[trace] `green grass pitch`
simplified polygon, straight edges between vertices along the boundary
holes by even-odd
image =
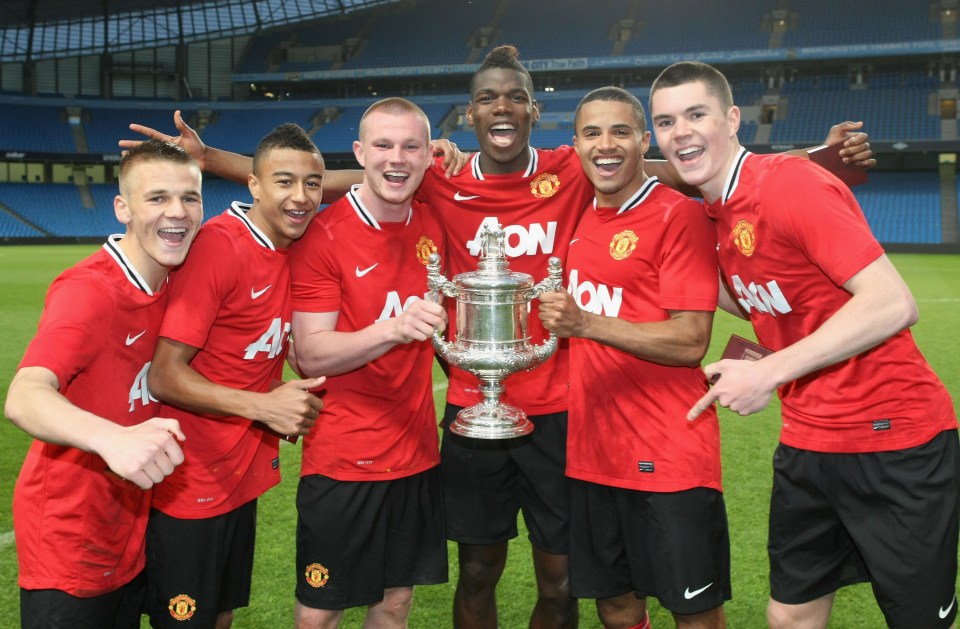
[[[731,530],[733,598],[725,607],[730,628],[765,627],[764,612],[767,598],[766,519],[771,473],[770,461],[780,428],[776,402],[764,412],[745,419],[722,410],[721,415],[725,490]],[[300,448],[284,444],[282,451],[283,483],[260,499],[256,562],[251,607],[238,611],[234,627],[255,629],[293,626],[295,494]],[[0,246],[0,400],[5,399],[7,387],[26,345],[34,333],[47,285],[60,271],[96,249],[96,246]],[[914,292],[922,317],[913,330],[918,343],[952,394],[956,403],[960,398],[960,339],[957,311],[960,306],[960,255],[890,255]],[[9,422],[1,422],[0,431],[0,608],[5,609],[0,627],[15,627],[19,616],[16,561],[10,510],[12,489],[30,439]],[[509,561],[498,592],[501,628],[510,629],[525,627],[535,592],[528,542],[523,534],[511,544]],[[453,587],[456,577],[456,548],[450,547],[450,584],[417,588],[410,627],[450,628]],[[840,590],[830,626],[837,628],[880,627],[884,624],[867,585]],[[721,313],[717,317],[708,362],[718,357],[723,343],[732,332],[752,337],[748,324]],[[582,628],[599,627],[592,601],[580,601]],[[651,618],[655,627],[672,627],[670,615],[651,600]],[[349,610],[342,626],[348,629],[361,627],[364,610]],[[444,380],[437,369],[437,408],[442,410]]]

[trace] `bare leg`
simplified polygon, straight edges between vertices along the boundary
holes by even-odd
[[[297,601],[295,608],[295,625],[296,629],[335,629],[338,627],[343,614],[343,610],[325,610],[308,607]]]
[[[767,620],[771,629],[825,629],[829,619],[836,593],[832,593],[810,602],[797,605],[784,604],[770,599],[767,610]]]
[[[454,626],[458,629],[497,629],[496,586],[506,564],[508,544],[504,542],[490,545],[458,544],[459,574],[454,600]]]
[[[375,604],[369,605],[364,624],[364,629],[405,629],[412,605],[413,587],[400,587],[384,589],[383,600]]]
[[[569,570],[569,559],[567,555],[550,554],[533,546],[533,556],[538,592],[538,598],[530,620],[530,629],[575,629],[578,624],[578,601],[570,595]]]
[[[646,614],[646,598],[638,598],[632,591],[621,595],[604,599],[597,599],[596,604],[598,615],[604,626],[609,629],[625,629],[637,626],[644,621]]]

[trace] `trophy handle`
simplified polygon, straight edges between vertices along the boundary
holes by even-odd
[[[528,293],[528,300],[538,298],[543,292],[554,292],[562,290],[562,269],[560,259],[555,256],[551,256],[548,262],[548,276],[534,286]]]
[[[561,261],[557,256],[551,256],[548,262],[548,276],[532,288],[529,293],[529,299],[538,298],[543,292],[557,292],[563,290]],[[539,365],[552,355],[557,350],[559,338],[549,332],[541,345],[532,347],[533,353],[533,365]]]
[[[441,295],[456,296],[456,287],[440,272],[440,256],[435,252],[429,255],[427,266],[427,280],[429,291],[427,298],[436,303],[441,303]],[[449,362],[450,351],[452,343],[443,339],[439,330],[434,329],[432,340],[434,346],[442,358]]]

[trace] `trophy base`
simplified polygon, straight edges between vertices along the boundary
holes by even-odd
[[[521,409],[498,402],[491,402],[486,400],[478,404],[464,409],[459,412],[456,419],[450,424],[450,431],[454,434],[466,437],[484,439],[506,439],[519,437],[529,434],[534,430],[534,426]]]

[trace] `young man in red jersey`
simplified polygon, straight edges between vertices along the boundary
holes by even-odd
[[[725,308],[749,318],[760,342],[775,352],[755,362],[726,360],[706,366],[705,372],[720,379],[689,411],[691,420],[715,401],[745,416],[763,409],[777,389],[782,402],[782,429],[775,457],[769,536],[771,597],[766,614],[771,627],[826,627],[837,589],[847,584],[869,581],[889,627],[950,627],[955,619],[960,467],[956,418],[950,396],[918,350],[908,329],[919,317],[911,292],[874,238],[852,193],[838,179],[800,159],[752,154],[741,147],[737,138],[740,116],[724,75],[707,64],[688,62],[671,65],[655,81],[651,91],[651,112],[659,146],[686,182],[702,190],[708,215],[715,220]]]
[[[620,87],[597,88],[581,101],[574,117],[575,147],[584,171],[594,185],[595,197],[575,229],[567,255],[568,291],[542,294],[539,315],[548,331],[570,340],[570,399],[566,475],[571,478],[570,575],[573,596],[595,599],[602,625],[608,629],[649,628],[644,597],[655,596],[674,616],[678,627],[723,628],[722,604],[731,597],[727,522],[721,484],[719,428],[715,410],[690,423],[685,413],[708,389],[700,362],[709,344],[717,294],[715,234],[699,203],[646,176],[643,165],[650,137],[641,103]]]
[[[527,411],[536,427],[531,436],[499,443],[479,442],[450,435],[446,427],[460,409],[480,401],[476,377],[451,367],[441,455],[448,537],[458,543],[459,574],[454,603],[454,624],[459,628],[492,628],[497,626],[496,587],[506,563],[508,541],[517,536],[517,515],[522,511],[533,548],[538,597],[531,615],[531,625],[563,629],[577,625],[577,603],[569,594],[568,561],[569,484],[564,475],[568,390],[566,347],[563,343],[555,356],[532,371],[514,374],[507,379],[504,401]],[[544,150],[530,147],[530,134],[539,117],[531,75],[520,62],[515,46],[493,48],[471,79],[467,120],[477,134],[481,151],[470,158],[467,169],[452,176],[439,161],[427,170],[416,197],[436,209],[447,231],[447,276],[475,270],[481,245],[479,234],[484,224],[500,223],[508,234],[507,248],[512,270],[543,277],[550,255],[563,257],[580,214],[595,193],[572,147]],[[204,146],[195,132],[177,118],[178,138],[135,124],[130,128],[149,136],[182,143],[209,171],[236,180],[249,172],[249,158]],[[844,158],[866,165],[873,164],[866,134],[847,135],[860,124],[843,123],[830,129],[826,144],[845,141]],[[647,162],[647,171],[670,185],[682,184],[662,162]],[[541,343],[545,335],[533,302],[528,323],[532,342]]]
[[[119,194],[114,201],[115,214],[127,233],[111,236],[101,250],[60,275],[50,287],[36,337],[31,341],[9,388],[5,411],[8,418],[34,438],[14,490],[13,512],[19,568],[22,627],[139,628],[144,589],[144,542],[153,484],[161,483],[184,458],[178,442],[185,438],[177,420],[157,417],[160,407],[147,389],[147,377],[168,297],[167,273],[182,263],[202,221],[201,177],[198,165],[183,149],[152,139],[126,154],[120,161]]]
[[[257,497],[280,481],[277,435],[306,435],[323,404],[309,391],[323,383],[321,378],[281,382],[292,316],[288,247],[303,234],[320,205],[324,168],[322,156],[301,128],[289,123],[276,128],[259,143],[248,183],[253,206],[237,203],[201,228],[191,257],[173,276],[169,306],[162,326],[150,380],[152,391],[164,402],[163,411],[178,419],[189,442],[185,449],[185,461],[155,495],[148,529],[147,562],[149,575],[146,608],[154,627],[175,627],[188,620],[199,627],[230,627],[233,610],[248,604],[253,563]]]
[[[435,329],[443,330],[446,318],[443,305],[425,300],[429,254],[444,253],[444,231],[430,207],[412,199],[430,160],[430,122],[416,104],[394,97],[374,103],[361,118],[354,154],[364,169],[364,181],[319,215],[293,250],[293,328],[299,368],[306,375],[327,375],[325,407],[305,441],[298,497],[296,626],[301,629],[336,628],[345,608],[367,606],[366,626],[386,629],[407,627],[414,586],[446,582],[448,564],[440,482],[438,440],[432,385],[433,348],[430,339]]]

